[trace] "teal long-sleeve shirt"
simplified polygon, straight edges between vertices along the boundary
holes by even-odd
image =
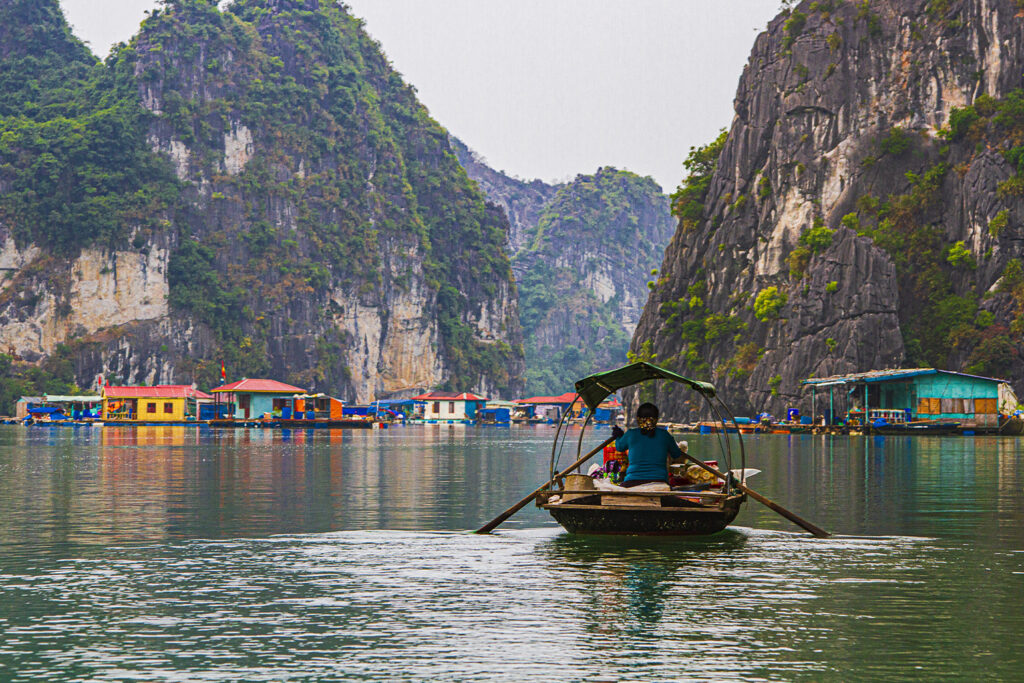
[[[682,457],[682,452],[666,429],[656,428],[653,435],[649,436],[643,434],[639,428],[634,428],[627,431],[614,443],[619,452],[628,450],[629,463],[624,481],[645,480],[668,481],[667,457]]]

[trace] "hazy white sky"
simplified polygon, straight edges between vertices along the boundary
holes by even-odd
[[[669,192],[683,177],[682,163],[690,146],[706,143],[731,122],[734,91],[755,37],[778,11],[779,0],[354,0],[346,0],[356,16],[362,17],[398,71],[414,86],[436,120],[486,158],[493,167],[521,177],[561,180],[609,165],[652,176]],[[146,12],[157,5],[156,0],[61,0],[75,33],[102,56],[117,42],[131,38]]]

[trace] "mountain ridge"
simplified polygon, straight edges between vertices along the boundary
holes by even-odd
[[[1019,234],[1022,207],[1014,167],[1022,51],[1020,11],[1015,2],[883,0],[856,3],[835,1],[801,3],[775,18],[756,40],[736,93],[734,122],[719,146],[703,148],[708,158],[690,160],[695,171],[674,196],[679,225],[631,345],[632,354],[714,382],[745,413],[768,409],[778,416],[789,406],[810,406],[799,385],[804,378],[911,364],[1002,375],[1022,389],[1019,305],[1014,276],[1022,255]],[[642,397],[658,399],[674,419],[699,417],[697,407],[664,386],[629,394],[633,405]]]
[[[0,344],[22,358],[39,359],[65,344],[74,360],[77,380],[85,387],[98,376],[134,383],[179,382],[213,385],[225,360],[232,376],[266,374],[359,401],[443,386],[497,395],[517,394],[523,363],[513,275],[505,250],[508,228],[505,218],[469,181],[449,145],[446,132],[428,114],[354,17],[333,3],[241,0],[223,9],[202,0],[173,0],[149,15],[135,38],[92,69],[111,86],[103,103],[124,114],[124,141],[137,145],[137,169],[154,160],[157,185],[143,177],[134,200],[110,219],[106,238],[80,231],[53,245],[24,229],[20,206],[39,207],[41,199],[11,192],[20,179],[68,141],[62,133],[33,147],[28,133],[7,146],[0,186],[7,199],[20,198],[0,215],[4,237],[0,260],[17,272],[0,295]],[[90,171],[72,155],[59,161],[72,172]],[[43,275],[42,260],[64,273],[55,283]],[[49,216],[41,229],[52,236]],[[6,3],[16,14],[23,3]]]
[[[526,361],[525,390],[532,395],[557,395],[570,390],[577,379],[594,372],[610,369],[626,363],[629,343],[647,294],[647,281],[658,264],[672,229],[668,199],[653,179],[605,166],[590,174],[580,174],[565,183],[550,185],[539,180],[525,181],[494,170],[461,142],[456,141],[456,152],[471,178],[510,216],[512,231],[508,247],[517,281]]]

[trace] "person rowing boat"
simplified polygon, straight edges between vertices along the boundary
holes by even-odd
[[[716,461],[705,461],[689,455],[673,442],[667,431],[657,429],[657,406],[642,406],[637,415],[640,428],[624,432],[618,430],[586,454],[581,452],[588,417],[577,439],[577,459],[565,469],[557,469],[558,456],[567,438],[567,410],[558,426],[552,448],[548,481],[530,494],[479,529],[477,533],[489,533],[532,500],[541,508],[547,510],[569,533],[590,534],[672,535],[705,535],[719,532],[731,523],[748,495],[818,537],[829,537],[828,533],[746,486],[746,477],[759,471],[747,468],[745,451],[737,423],[728,408],[717,396],[714,385],[681,376],[670,370],[639,361],[621,368],[588,376],[575,383],[576,393],[591,413],[614,391],[652,380],[666,380],[688,387],[704,398],[709,412],[719,418],[719,445],[724,466],[720,471]],[[614,441],[619,450],[630,449],[627,477],[634,490],[623,490],[616,486],[599,488],[593,478],[582,474],[580,467]],[[670,490],[667,484],[669,455],[682,458],[710,476],[711,482],[722,482],[707,489],[698,483],[687,490]],[[731,434],[735,434],[739,458],[739,469],[733,469]],[[646,480],[660,483],[644,489],[635,489]]]
[[[669,483],[669,466],[675,459],[684,459],[684,454],[666,429],[657,427],[659,409],[653,403],[643,403],[638,409],[636,415],[639,426],[625,432],[617,426],[613,427],[612,434],[616,438],[615,447],[618,452],[628,452],[628,466],[622,486],[628,488],[656,482]]]

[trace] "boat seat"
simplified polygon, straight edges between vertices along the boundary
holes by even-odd
[[[630,496],[602,496],[601,505],[622,505],[648,507],[662,507],[661,496],[628,495]],[[671,490],[667,483],[655,482],[632,487],[622,487],[603,480],[595,480],[595,486],[598,490],[613,491],[620,491],[641,494],[645,492],[663,492]]]

